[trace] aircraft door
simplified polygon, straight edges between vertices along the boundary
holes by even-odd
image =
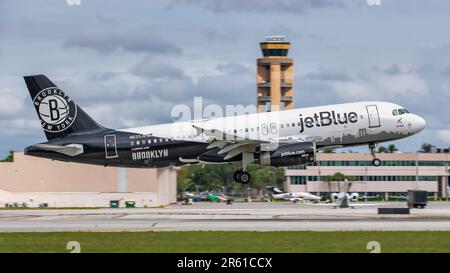
[[[105,156],[107,159],[110,158],[116,158],[118,157],[117,150],[116,139],[116,135],[106,135],[104,136],[105,152]]]
[[[271,133],[273,136],[277,135],[277,125],[275,123],[271,123],[270,125],[270,129]]]
[[[367,105],[366,108],[368,115],[369,124],[369,128],[379,127],[381,126],[380,121],[380,119],[378,109],[376,105]]]

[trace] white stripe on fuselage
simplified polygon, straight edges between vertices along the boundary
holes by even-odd
[[[206,120],[196,120],[124,129],[118,131],[134,133],[178,140],[201,142],[206,142],[207,138],[204,134],[198,135],[193,125],[208,130],[214,129],[243,138],[266,141],[291,138],[321,141],[327,139],[332,141],[345,135],[353,136],[362,132],[375,135],[383,131],[390,132],[396,132],[404,129],[395,127],[397,121],[392,115],[392,109],[402,108],[394,103],[368,101],[313,107],[272,112],[268,112],[218,118]],[[371,128],[369,124],[369,117],[366,105],[377,105],[380,126]],[[378,141],[385,141],[390,139],[381,139]]]

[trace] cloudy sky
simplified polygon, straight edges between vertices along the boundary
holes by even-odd
[[[427,129],[418,135],[395,143],[404,151],[416,151],[423,141],[446,147],[450,145],[450,34],[450,1],[436,0],[384,0],[381,6],[369,6],[365,0],[244,0],[161,0],[143,1],[81,0],[81,6],[70,6],[63,0],[0,0],[0,156],[4,156],[10,149],[21,151],[27,145],[45,140],[22,77],[31,74],[46,74],[81,105],[88,113],[105,126],[117,128],[171,122],[171,108],[178,103],[192,105],[194,96],[203,96],[203,103],[230,104],[255,104],[255,59],[261,56],[258,43],[267,35],[287,35],[291,43],[290,56],[295,59],[295,105],[301,107],[364,100],[381,100],[395,102],[427,119]]]

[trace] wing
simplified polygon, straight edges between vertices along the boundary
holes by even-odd
[[[235,134],[229,134],[220,130],[214,129],[206,129],[195,125],[191,125],[197,130],[197,135],[204,134],[208,137],[208,144],[207,149],[220,148],[217,154],[227,154],[223,160],[227,160],[241,154],[245,155],[246,154],[255,152],[257,146],[261,146],[261,149],[270,149],[272,150],[278,148],[278,143],[262,140],[253,139],[246,137],[242,137]]]
[[[226,154],[223,160],[227,160],[239,155],[242,154],[244,163],[251,163],[253,160],[253,154],[258,146],[260,151],[274,151],[281,145],[307,141],[311,141],[311,136],[303,136],[296,138],[285,139],[283,138],[273,138],[267,135],[263,139],[259,139],[249,136],[241,136],[237,134],[232,134],[216,129],[207,129],[196,125],[192,125],[196,130],[198,135],[205,134],[208,138],[208,144],[207,149],[219,148],[218,154]]]

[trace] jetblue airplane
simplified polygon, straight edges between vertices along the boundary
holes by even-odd
[[[317,150],[330,149],[368,144],[373,160],[373,166],[379,166],[382,162],[374,155],[377,143],[400,139],[417,133],[424,129],[426,122],[420,116],[410,113],[403,107],[393,103],[374,101],[368,101],[232,116],[123,129],[110,129],[102,126],[95,121],[70,97],[44,75],[24,76],[28,90],[48,141],[30,146],[25,149],[25,154],[63,161],[111,166],[152,168],[157,167],[179,166],[187,164],[207,163],[212,164],[238,162],[242,165],[234,174],[234,180],[240,183],[248,183],[251,178],[246,169],[247,164],[255,163],[264,166],[286,166],[311,163],[315,161]]]

